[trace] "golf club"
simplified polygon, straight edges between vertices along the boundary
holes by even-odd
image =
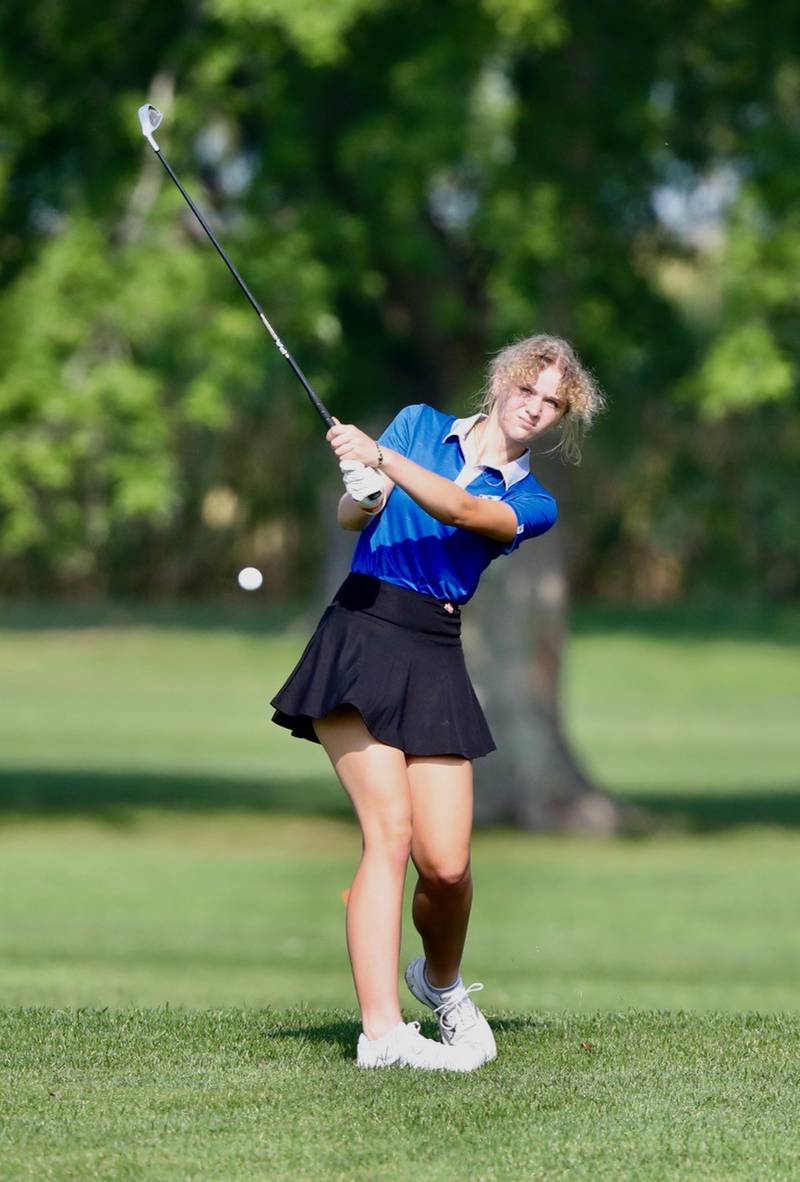
[[[328,429],[335,424],[333,418],[272,326],[264,312],[235,266],[214,234],[196,205],[165,158],[153,135],[163,120],[163,114],[153,104],[144,104],[137,110],[142,133],[160,160],[165,170],[180,192],[272,339],[278,350],[288,363],[320,417]],[[383,493],[376,492],[371,494],[361,503],[369,505],[377,503]],[[351,470],[355,461],[350,461]]]

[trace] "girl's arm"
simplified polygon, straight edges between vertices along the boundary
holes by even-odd
[[[511,542],[516,535],[518,524],[516,514],[508,505],[474,496],[451,481],[427,470],[408,458],[388,448],[382,448],[383,460],[380,470],[407,493],[429,514],[443,523],[475,532],[504,543]],[[378,444],[354,426],[337,424],[327,432],[327,438],[338,459],[354,459],[377,468]],[[346,528],[363,528],[363,526],[351,526]]]
[[[395,484],[402,488],[429,514],[443,523],[478,533],[503,543],[511,542],[516,535],[518,523],[515,513],[508,505],[474,496],[453,482],[420,466],[413,461],[389,449],[383,449],[384,460],[380,470],[385,472]]]
[[[385,486],[382,498],[377,507],[371,510],[366,510],[346,493],[340,499],[337,510],[337,521],[340,527],[346,530],[361,531],[368,525],[371,518],[379,514],[385,506],[394,484],[390,479],[384,477]]]

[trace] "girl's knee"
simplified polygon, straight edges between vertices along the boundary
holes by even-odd
[[[444,855],[427,859],[417,867],[420,877],[424,882],[426,886],[435,890],[465,890],[471,883],[471,871],[469,857],[457,855]]]
[[[404,866],[411,853],[412,830],[411,817],[400,812],[396,814],[372,819],[372,823],[363,832],[365,851],[371,853],[378,853],[392,861],[401,862]]]

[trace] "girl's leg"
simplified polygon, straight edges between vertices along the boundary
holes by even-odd
[[[340,707],[313,725],[357,814],[363,837],[362,857],[348,896],[346,928],[348,948],[364,1031],[368,1039],[376,1039],[402,1020],[399,1006],[398,979],[403,889],[411,842],[411,803],[405,755],[398,749],[381,744],[370,735],[360,714],[351,707]]]
[[[470,838],[472,826],[472,762],[456,757],[435,757],[408,757],[407,766],[412,808],[412,834],[411,855],[419,875],[414,896],[412,912],[415,926],[422,938],[426,961],[426,972],[430,984],[442,989],[457,981],[465,941],[473,893],[470,869]]]

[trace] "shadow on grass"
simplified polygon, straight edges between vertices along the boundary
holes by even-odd
[[[268,1033],[270,1038],[294,1038],[316,1044],[322,1044],[334,1047],[342,1059],[352,1060],[361,1029],[360,1021],[355,1020],[343,1020],[309,1025],[286,1025],[270,1026]],[[496,1018],[489,1013],[489,1018],[493,1031],[498,1035],[522,1033],[540,1034],[552,1026],[559,1026],[563,1024],[558,1017],[550,1019],[530,1016]],[[431,1016],[421,1020],[421,1032],[426,1037],[440,1041],[437,1024]]]
[[[305,636],[325,607],[323,600],[280,600],[238,593],[212,600],[171,600],[159,601],[121,600],[90,602],[47,600],[0,600],[0,631],[33,631],[143,628],[230,632],[254,636],[292,631]],[[776,604],[734,597],[720,597],[663,605],[575,603],[570,614],[570,631],[575,636],[615,633],[638,634],[667,641],[708,640],[766,642],[800,645],[800,608],[794,604]]]
[[[181,811],[247,810],[333,817],[351,817],[350,805],[331,777],[297,779],[265,777],[254,780],[208,776],[155,773],[4,769],[0,771],[0,814],[91,815],[122,823],[133,809],[154,808]]]
[[[137,628],[202,632],[207,633],[229,632],[250,636],[282,633],[288,630],[307,631],[321,611],[312,604],[246,598],[240,595],[237,599],[221,599],[213,601],[163,601],[120,600],[95,602],[35,601],[0,601],[0,632],[115,630]]]
[[[729,598],[724,599],[660,605],[612,604],[576,604],[570,616],[570,631],[573,636],[609,635],[644,636],[648,639],[669,642],[701,641],[800,644],[800,611],[795,604],[778,605]]]
[[[156,808],[177,811],[242,811],[353,819],[350,806],[332,776],[297,778],[267,776],[257,779],[163,773],[1,769],[0,774],[0,815],[90,815],[123,824],[135,809]],[[738,793],[731,795],[656,795],[626,796],[621,799],[641,809],[650,823],[640,832],[673,831],[701,834],[732,830],[750,826],[765,826],[800,829],[800,788],[791,791]]]
[[[310,1043],[331,1045],[336,1048],[342,1058],[352,1059],[361,1029],[361,1023],[355,1019],[330,1022],[313,1025],[286,1025],[270,1026],[268,1033],[270,1038],[296,1038]]]
[[[625,801],[638,807],[647,815],[655,829],[675,830],[694,833],[710,833],[755,826],[765,826],[792,829],[800,828],[800,788],[788,791],[755,791],[730,795],[676,795],[666,794],[634,796],[625,796]]]

